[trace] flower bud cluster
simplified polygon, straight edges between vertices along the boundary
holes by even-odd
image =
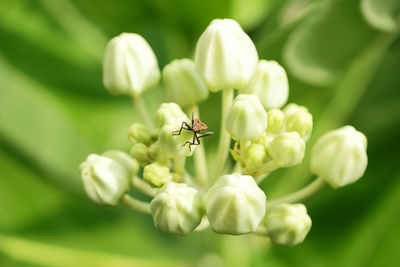
[[[201,36],[196,46],[194,60],[188,59],[173,60],[162,69],[162,84],[171,102],[162,103],[156,113],[156,129],[136,122],[128,129],[128,137],[131,143],[130,155],[116,150],[105,151],[102,155],[90,154],[80,167],[84,189],[91,200],[99,204],[114,205],[120,202],[139,205],[137,209],[151,214],[156,228],[171,234],[185,235],[208,224],[215,233],[237,235],[255,232],[268,236],[273,244],[291,246],[302,243],[311,228],[311,220],[304,205],[284,203],[288,198],[267,202],[267,197],[258,185],[260,177],[264,177],[277,168],[290,167],[300,164],[304,156],[306,145],[313,129],[313,118],[306,107],[291,103],[285,106],[289,95],[288,79],[284,68],[275,61],[259,60],[254,44],[236,21],[229,19],[217,19],[212,21]],[[112,39],[107,47],[104,59],[104,85],[112,94],[128,94],[137,99],[146,90],[157,85],[161,76],[156,57],[147,42],[140,35],[124,33]],[[311,152],[311,171],[335,189],[355,182],[364,174],[367,164],[366,137],[350,125],[327,133],[318,139]],[[228,106],[223,104],[223,132],[228,138],[225,144],[229,145],[230,137],[236,142],[230,153],[240,166],[224,175],[218,174],[208,178],[209,172],[198,167],[205,166],[206,159],[196,167],[196,176],[184,169],[185,158],[196,152],[195,163],[204,151],[200,150],[196,134],[204,134],[205,125],[186,114],[182,109],[197,110],[196,105],[219,91],[232,92]],[[130,189],[130,180],[135,187],[151,197],[150,204],[137,200],[124,201]],[[207,182],[195,181],[201,170]],[[234,100],[232,88],[240,91]]]

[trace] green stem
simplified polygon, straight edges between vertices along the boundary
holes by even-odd
[[[5,255],[15,260],[21,264],[25,263],[29,263],[29,265],[58,267],[91,266],[101,267],[112,266],[145,266],[149,267],[166,266],[188,266],[188,262],[180,262],[164,259],[141,259],[102,252],[85,251],[81,249],[75,249],[43,243],[36,241],[15,237],[8,236],[0,234],[0,252]]]
[[[157,189],[153,188],[148,184],[137,176],[136,175],[132,178],[131,182],[134,187],[142,192],[147,195],[153,197],[156,195],[157,191]]]
[[[325,184],[324,180],[320,177],[316,179],[308,185],[301,189],[284,197],[274,200],[272,200],[267,203],[267,207],[283,203],[291,203],[299,201],[304,199],[308,197],[316,192]]]
[[[225,122],[226,116],[227,111],[232,104],[234,96],[234,89],[227,89],[222,91],[222,103],[221,122],[220,137],[219,144],[217,152],[216,161],[215,159],[216,164],[214,167],[214,172],[211,181],[214,182],[222,173],[229,151],[231,138],[229,134],[225,128]]]
[[[184,168],[186,158],[187,157],[178,155],[179,156],[175,156],[173,161],[174,165],[174,172],[178,173],[179,174],[184,174],[185,171]]]
[[[136,96],[138,97],[133,97],[133,102],[135,107],[141,118],[141,119],[146,126],[151,130],[152,130],[155,128],[151,117],[146,106],[142,96],[140,95]]]
[[[258,173],[262,173],[255,178],[257,184],[260,184],[269,174],[270,173],[275,170],[279,168],[279,167],[275,161],[274,160],[270,160],[262,165],[258,171]]]
[[[208,170],[205,151],[203,144],[202,143],[195,149],[194,154],[194,163],[195,165],[196,177],[198,181],[200,186],[204,186],[207,184],[208,180]],[[190,117],[192,113],[193,112],[198,119],[200,119],[200,115],[199,110],[197,105],[194,105],[188,109],[189,113]]]
[[[145,213],[151,214],[150,204],[133,198],[130,195],[126,194],[125,194],[120,200],[121,203],[131,208],[131,209],[139,211]]]

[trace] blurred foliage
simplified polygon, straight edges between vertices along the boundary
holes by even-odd
[[[400,129],[400,41],[399,36],[400,0],[273,0],[173,1],[40,0],[0,0],[0,266],[194,266],[380,266],[400,266],[398,247],[400,211],[397,206],[400,201],[399,135]],[[254,40],[261,58],[278,60],[287,68],[290,82],[290,100],[308,107],[314,116],[315,128],[308,149],[321,133],[346,124],[351,124],[367,135],[368,143],[369,166],[364,177],[356,184],[337,190],[326,188],[305,202],[313,221],[313,228],[303,244],[291,248],[271,247],[265,239],[256,236],[246,237],[218,236],[210,231],[193,233],[183,238],[164,234],[154,229],[151,218],[122,207],[104,207],[93,204],[83,195],[78,166],[90,152],[100,153],[109,148],[129,150],[126,132],[131,123],[139,119],[128,98],[108,96],[102,85],[101,61],[106,41],[121,32],[135,32],[144,36],[152,46],[162,67],[172,59],[192,56],[198,37],[212,19],[224,17],[237,19]],[[302,166],[276,172],[262,184],[269,199],[300,187],[310,180],[306,158]],[[199,107],[210,128],[216,129],[219,119],[214,108],[220,97],[216,94]],[[155,111],[162,100],[163,91],[159,88],[144,94],[150,110]],[[217,141],[214,137],[205,145],[210,154]]]

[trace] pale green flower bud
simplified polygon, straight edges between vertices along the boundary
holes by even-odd
[[[246,150],[244,154],[244,158],[245,166],[249,169],[254,169],[262,165],[264,160],[267,156],[267,154],[265,150],[264,145],[255,143],[252,143]]]
[[[157,141],[150,145],[148,149],[149,154],[152,159],[154,159],[159,162],[163,162],[167,161],[167,157],[163,152],[161,148],[159,140],[157,140]]]
[[[185,235],[192,231],[200,224],[204,211],[203,205],[200,193],[194,188],[190,187],[185,184],[172,182],[168,182],[165,186],[161,188],[151,202],[151,210],[155,226],[159,229],[166,232],[174,234]]]
[[[228,109],[225,123],[225,127],[234,140],[246,140],[253,139],[261,135],[265,131],[267,127],[268,117],[266,112],[258,99],[258,97],[254,95],[249,95],[241,94],[236,97],[231,107]]]
[[[182,59],[178,60],[174,60],[163,68],[162,74],[164,85],[168,96],[174,101],[182,107],[187,107],[192,106],[197,104],[208,98],[209,93],[208,89],[203,81],[199,75],[196,71],[193,61],[189,59]]]
[[[218,233],[235,235],[244,234],[255,231],[264,217],[266,205],[266,197],[263,191],[257,185],[252,176],[235,174],[221,176],[211,188],[206,193],[203,198],[208,219],[213,230]]]
[[[308,140],[312,131],[313,125],[313,119],[311,114],[309,113],[307,108],[300,106],[295,105],[297,104],[291,104],[286,108],[285,109],[285,113],[287,114],[286,119],[286,130],[287,132],[291,132],[295,131],[296,132],[306,141]]]
[[[262,104],[267,110],[273,108],[279,108],[283,106],[286,102],[288,98],[288,81],[286,73],[283,67],[274,61],[260,60],[257,65],[256,70],[254,74],[245,88],[243,93],[254,94],[258,96]]]
[[[329,132],[319,138],[312,150],[311,159],[311,171],[322,178],[334,188],[341,187],[356,182],[364,174],[368,161],[366,152],[367,142],[366,136],[351,126],[345,126],[343,127]]]
[[[156,162],[153,163],[148,165],[144,167],[143,176],[144,180],[152,186],[155,187],[160,187],[172,180],[172,176],[168,167]]]
[[[124,152],[116,150],[109,150],[105,152],[101,155],[110,158],[116,161],[125,167],[129,172],[129,176],[132,177],[132,176],[137,174],[139,170],[140,166],[138,161],[130,156],[130,155]]]
[[[103,67],[103,82],[108,91],[113,94],[126,94],[136,96],[140,95],[145,90],[153,87],[158,83],[160,76],[160,72],[156,58],[151,48],[144,38],[137,34],[131,33],[123,33],[118,36],[113,38],[108,44],[105,53]]]
[[[117,161],[108,157],[98,155],[94,154],[90,154],[85,161],[80,165],[81,175],[85,191],[90,198],[96,203],[101,204],[116,205],[121,197],[129,190],[130,170],[128,169]]]
[[[145,144],[146,145],[150,145],[151,143],[151,133],[149,129],[145,126],[143,124],[137,123],[133,123],[135,124],[132,124],[128,131],[128,137],[132,144],[141,143]]]
[[[171,102],[169,103],[165,103],[161,104],[156,114],[159,127],[161,128],[166,124],[173,124],[176,122],[177,118],[184,118],[186,122],[186,120],[188,120],[186,115],[182,110],[176,103]]]
[[[200,37],[197,43],[194,62],[198,72],[205,82],[211,92],[216,92],[222,90],[235,88],[238,89],[243,89],[250,79],[254,72],[258,61],[258,55],[255,46],[251,40],[236,21],[229,19],[214,19]]]
[[[303,242],[311,227],[312,222],[310,217],[308,216],[306,208],[303,204],[277,204],[279,205],[272,206],[267,213],[265,220],[265,224],[267,231],[267,233],[270,238],[272,243],[275,244],[287,246],[291,246],[296,245]]]
[[[130,153],[134,159],[135,158],[142,166],[149,164],[151,162],[151,158],[149,154],[148,147],[142,143],[137,143],[133,145],[130,151]]]
[[[182,130],[180,135],[173,135],[173,131],[178,131],[181,127],[183,120],[190,124],[187,118],[182,117],[175,120],[174,124],[171,119],[169,122],[170,123],[163,126],[160,131],[159,140],[161,150],[165,155],[169,157],[180,156],[191,156],[193,152],[198,146],[192,145],[189,150],[189,144],[186,143],[187,141],[192,142],[193,140],[193,132],[183,129]]]
[[[281,110],[277,109],[271,109],[267,112],[268,116],[268,122],[267,133],[277,134],[282,132],[285,128],[285,115]]]
[[[291,132],[289,133],[285,132],[275,137],[268,148],[269,154],[274,161],[281,167],[290,167],[299,164],[302,160],[304,156],[305,148],[305,143],[303,139],[299,135],[297,132]]]

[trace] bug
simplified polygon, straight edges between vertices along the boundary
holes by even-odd
[[[213,132],[201,132],[204,130],[208,128],[206,124],[197,119],[194,118],[194,113],[192,113],[191,127],[187,122],[183,121],[179,130],[172,131],[172,135],[180,135],[182,130],[186,130],[191,131],[194,133],[192,142],[188,141],[187,141],[182,145],[184,146],[189,143],[189,149],[191,152],[191,146],[194,145],[200,145],[200,141],[199,139],[213,134]]]

